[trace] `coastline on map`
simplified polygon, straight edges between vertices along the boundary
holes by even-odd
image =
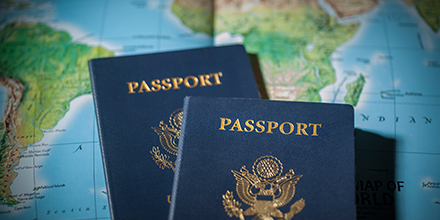
[[[326,13],[333,17],[333,18],[337,19],[338,23],[343,24],[347,24],[358,23],[362,22],[365,18],[370,16],[370,14],[375,13],[383,6],[383,2],[379,1],[375,4],[373,8],[371,8],[368,10],[364,11],[360,11],[357,13],[349,16],[343,17],[342,18],[337,15],[337,13],[333,7],[325,0],[318,0],[318,4],[320,5],[322,9],[326,11]]]
[[[193,32],[193,30],[184,24],[182,22],[179,17],[174,14],[169,7],[165,12],[167,19],[168,20],[172,23],[176,24],[176,28],[179,28],[185,31],[185,32],[192,33],[196,38],[200,38],[202,40],[212,40],[212,38],[209,34],[200,32],[201,33],[197,33]],[[174,28],[173,29],[174,31]]]
[[[49,129],[43,129],[44,137],[38,142],[32,145],[45,144],[61,144],[72,143],[72,141],[79,142],[74,140],[87,138],[87,141],[93,141],[93,136],[88,134],[93,134],[93,123],[95,119],[94,116],[94,109],[92,95],[90,94],[87,94],[76,97],[70,103],[69,109],[65,115],[58,122],[53,128]],[[66,138],[60,137],[61,136],[66,136]]]
[[[21,152],[24,156],[14,171],[19,173],[11,186],[12,193],[20,202],[19,207],[24,206],[31,207],[36,213],[34,205],[36,200],[38,202],[37,212],[41,215],[46,214],[47,210],[51,210],[56,209],[51,201],[56,200],[62,200],[68,197],[71,204],[60,204],[60,209],[66,206],[73,207],[77,206],[76,201],[83,201],[88,200],[92,201],[96,193],[97,201],[103,206],[107,206],[107,196],[100,191],[106,191],[103,171],[101,158],[95,121],[95,114],[92,95],[87,94],[78,97],[71,101],[69,110],[56,126],[51,129],[43,130],[44,137],[38,142],[34,144],[30,144],[26,150]],[[22,200],[26,198],[20,195],[33,195],[35,200]],[[14,207],[1,207],[0,211],[14,210]],[[40,177],[34,180],[27,179],[35,175]],[[76,180],[80,175],[82,179],[81,183]],[[95,206],[91,204],[84,204],[89,206],[94,208]],[[95,189],[89,187],[95,185]],[[78,212],[78,218],[82,217]],[[64,161],[72,161],[67,163]],[[104,212],[104,217],[107,217]]]
[[[102,192],[106,190],[95,117],[92,95],[86,94],[73,99],[69,104],[69,109],[53,128],[43,130],[43,138],[38,142],[28,145],[26,149],[21,151],[22,158],[14,170],[18,175],[11,186],[11,196],[21,202],[13,207],[0,206],[0,219],[34,219],[37,212],[39,216],[47,216],[48,211],[71,209],[91,208],[91,216],[103,218],[109,218],[107,196]],[[73,3],[61,1],[48,3],[37,10],[27,9],[19,13],[12,12],[4,15],[5,19],[0,22],[2,27],[12,22],[41,23],[57,30],[64,31],[69,34],[72,43],[101,46],[113,51],[117,48],[116,55],[131,55],[139,53],[151,53],[166,50],[212,45],[212,38],[204,34],[195,34],[175,18],[169,9],[164,9],[162,20],[164,28],[158,33],[149,33],[145,32],[145,23],[149,29],[148,22],[140,22],[136,25],[130,20],[131,16],[122,17],[117,21],[106,23],[106,33],[98,22],[103,20],[102,15],[97,16],[83,11],[96,8],[92,7],[86,8],[72,8]],[[5,105],[7,97],[7,90],[0,90],[0,111],[4,114]],[[127,24],[132,32],[115,31],[120,22]],[[79,10],[100,20],[91,19],[86,16],[68,17]],[[125,2],[118,2],[125,5],[129,11],[123,12],[132,15],[137,9]],[[139,45],[140,41],[143,45],[154,46],[133,50],[129,49]],[[149,7],[140,11],[148,16],[142,18],[148,21]],[[75,219],[85,218],[84,212],[77,212]],[[70,201],[62,204],[53,201]],[[114,37],[113,32],[119,35]],[[138,35],[146,33],[151,35]]]
[[[333,84],[328,85],[319,91],[322,102],[337,103],[345,103],[344,98],[348,91],[347,89],[347,85],[353,82],[360,77],[360,74],[364,75],[368,75],[372,68],[364,69],[363,72],[357,71],[356,64],[350,63],[350,66],[347,65],[347,60],[351,60],[353,57],[353,53],[341,53],[341,51],[350,50],[351,45],[362,45],[370,38],[365,36],[376,32],[371,29],[375,28],[364,21],[369,19],[367,18],[374,17],[379,12],[384,5],[380,1],[373,9],[360,14],[343,18],[339,18],[333,8],[324,0],[318,0],[320,5],[328,14],[337,19],[338,23],[345,24],[358,23],[360,24],[358,29],[352,38],[337,47],[332,53],[329,58],[331,59],[332,66],[335,72],[336,80]],[[369,60],[374,59],[375,53],[369,56],[365,56],[361,51],[355,54],[356,57],[368,57]],[[340,60],[344,60],[344,62],[340,62]]]

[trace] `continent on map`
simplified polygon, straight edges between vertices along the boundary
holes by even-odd
[[[197,33],[206,33],[212,36],[213,34],[213,1],[199,0],[174,0],[173,4],[171,8],[173,13],[177,15],[181,19],[182,23],[189,27],[192,30]]]
[[[346,85],[348,92],[345,97],[344,99],[347,105],[348,104],[349,104],[353,106],[356,106],[359,100],[359,98],[365,83],[365,79],[363,75],[362,74],[352,83]]]
[[[225,32],[233,35],[240,35],[244,37],[244,45],[247,51],[258,55],[269,96],[272,99],[320,102],[321,98],[319,92],[322,88],[335,82],[336,78],[330,59],[331,53],[340,45],[350,39],[359,27],[359,23],[349,24],[339,24],[337,20],[323,10],[317,0],[301,1],[297,0],[283,1],[244,0],[238,1],[218,0],[215,6],[215,35]]]
[[[336,15],[340,18],[348,17],[361,14],[371,10],[378,4],[378,0],[325,0],[335,11]]]
[[[23,97],[24,85],[17,80],[0,76],[0,85],[6,87],[8,92],[4,114],[0,121],[1,125],[0,130],[0,198],[0,204],[5,204],[10,206],[18,203],[11,195],[10,186],[17,175],[18,174],[11,169],[18,165],[20,157],[19,151],[25,150],[26,146],[15,144],[14,141],[16,134],[15,127],[20,125],[21,120],[16,120],[17,109]]]
[[[52,129],[69,109],[70,102],[77,97],[91,92],[91,87],[88,70],[87,61],[92,58],[107,56],[113,56],[113,53],[108,51],[101,47],[93,47],[73,42],[68,32],[55,30],[41,23],[32,24],[24,23],[12,23],[6,25],[0,31],[0,61],[2,82],[8,89],[8,101],[5,113],[2,118],[1,130],[0,167],[0,204],[11,205],[17,203],[11,196],[10,185],[17,175],[11,170],[19,163],[20,151],[26,150],[28,145],[40,141],[43,136],[43,129]]]
[[[414,4],[415,7],[420,15],[431,28],[434,32],[438,32],[438,31],[440,27],[440,1],[432,0],[403,0],[409,5]]]

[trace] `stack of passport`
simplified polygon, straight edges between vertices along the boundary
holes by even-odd
[[[293,219],[355,219],[354,141],[353,108],[348,105],[261,100],[248,56],[242,45],[234,45],[152,54],[90,60],[89,64],[112,219]]]
[[[350,105],[286,102],[237,98],[221,98],[187,97],[184,104],[182,130],[180,139],[169,219],[203,219],[209,216],[220,219],[254,217],[258,219],[296,219],[355,219],[354,145],[353,110]]]

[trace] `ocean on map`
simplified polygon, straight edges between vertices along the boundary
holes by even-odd
[[[34,154],[34,157],[22,158],[18,167],[28,166],[34,168],[16,170],[18,175],[11,187],[13,194],[34,193],[33,201],[23,201],[22,206],[31,207],[32,213],[19,212],[20,216],[24,219],[31,219],[35,214],[46,219],[71,219],[94,218],[109,218],[108,203],[100,150],[92,95],[88,94],[75,98],[70,104],[70,109],[54,128],[45,130],[42,140],[29,146],[24,155]],[[35,176],[31,182],[28,178],[31,176]]]
[[[355,127],[363,131],[389,139],[394,141],[394,146],[370,146],[371,150],[375,151],[377,155],[387,155],[379,152],[393,152],[392,178],[404,185],[404,190],[394,192],[395,198],[395,212],[397,219],[432,219],[440,213],[439,209],[433,205],[438,199],[439,191],[428,190],[422,187],[422,183],[439,181],[436,177],[440,176],[438,155],[440,151],[438,147],[440,124],[438,89],[439,78],[438,69],[428,64],[438,62],[440,34],[433,32],[413,7],[409,7],[399,1],[380,1],[377,9],[365,14],[359,21],[361,26],[353,38],[338,47],[331,55],[332,65],[336,74],[336,83],[323,88],[320,92],[323,102],[345,103],[344,97],[348,93],[346,85],[353,82],[361,76],[365,76],[365,83],[355,110]],[[377,164],[369,166],[384,168]]]
[[[68,1],[54,1],[53,5],[55,13],[55,22],[50,22],[53,27],[68,31],[72,36],[74,42],[78,42],[90,45],[101,45],[105,48],[114,52],[116,56],[141,54],[165,51],[186,49],[213,45],[213,40],[208,34],[196,33],[184,25],[176,15],[170,10],[172,1],[111,1],[107,4],[103,1],[76,1],[72,2]],[[120,16],[123,12],[124,16]]]
[[[427,24],[410,8],[399,2],[391,1],[380,2],[378,9],[363,15],[359,29],[354,37],[337,48],[331,55],[332,65],[336,74],[336,82],[319,91],[323,102],[345,103],[344,97],[347,93],[346,85],[353,82],[362,74],[366,81],[356,108],[356,126],[389,137],[395,137],[394,121],[397,113],[404,117],[415,116],[424,117],[418,111],[411,108],[401,108],[396,112],[396,100],[409,102],[411,97],[402,95],[401,93],[421,92],[428,93],[436,89],[437,80],[429,80],[436,76],[432,73],[427,75],[417,74],[420,70],[433,72],[438,70],[426,68],[426,60],[436,60],[438,55],[420,47],[417,37],[419,33],[422,39],[434,39],[436,43],[440,41],[439,35],[427,30]],[[419,28],[398,28],[398,22],[416,23]],[[375,118],[376,122],[359,124],[364,118],[360,114],[369,115]],[[405,16],[405,21],[393,19],[396,15]],[[426,104],[431,101],[419,99],[420,104]],[[383,122],[380,127],[376,125],[379,120]],[[412,43],[401,43],[406,39]]]

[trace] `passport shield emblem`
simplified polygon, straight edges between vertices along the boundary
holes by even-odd
[[[162,148],[172,155],[177,155],[178,146],[178,142],[180,138],[180,132],[182,121],[183,109],[180,108],[171,113],[169,120],[169,125],[165,124],[162,120],[159,124],[159,127],[150,127],[158,134],[159,138]],[[169,155],[163,154],[160,151],[159,147],[152,147],[151,154],[153,159],[159,167],[163,169],[168,168],[173,170],[174,173],[175,169],[176,161],[171,161]]]
[[[283,170],[282,163],[275,157],[266,155],[259,158],[255,161],[252,170],[252,174],[247,170],[244,164],[239,171],[231,170],[236,180],[236,191],[240,199],[250,207],[244,211],[241,208],[241,203],[233,198],[233,192],[227,190],[226,194],[222,195],[224,208],[229,217],[237,217],[241,220],[245,220],[244,216],[253,216],[253,220],[263,219],[268,220],[278,219],[279,220],[290,220],[295,215],[302,211],[305,206],[305,200],[301,198],[290,206],[290,211],[286,213],[282,213],[278,208],[287,205],[293,199],[295,192],[295,185],[303,175],[295,175],[291,168],[285,175],[281,175]]]

